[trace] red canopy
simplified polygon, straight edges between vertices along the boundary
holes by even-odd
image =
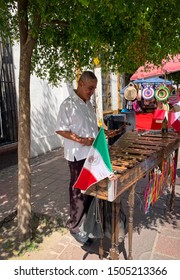
[[[175,56],[168,61],[164,60],[163,63],[164,63],[163,68],[167,74],[174,72],[180,71],[180,54],[179,54]]]
[[[153,64],[148,63],[144,66],[139,67],[135,73],[131,76],[130,80],[135,80],[144,78],[148,78],[158,76],[160,76],[174,72],[180,71],[180,54],[179,54],[168,60],[163,59],[162,61],[162,65],[158,67]]]

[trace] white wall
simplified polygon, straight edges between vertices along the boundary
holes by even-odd
[[[58,147],[62,145],[62,138],[55,133],[55,128],[58,111],[61,103],[69,94],[69,88],[67,84],[63,82],[60,88],[51,88],[47,81],[41,80],[35,76],[31,76],[30,92],[31,100],[31,157],[33,157],[51,150]],[[17,103],[19,98],[18,99],[19,67],[19,45],[15,45],[13,48],[14,65],[15,69],[15,75],[17,94]]]

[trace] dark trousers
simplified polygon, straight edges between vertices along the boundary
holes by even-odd
[[[71,162],[72,161],[68,161],[68,163],[70,171],[70,183],[69,188],[70,208],[70,215],[69,226],[70,232],[74,233],[78,232],[84,217],[87,212],[88,209],[92,199],[92,197],[81,193],[81,190],[76,188],[72,188],[80,173],[85,161],[85,159],[83,159],[83,160]]]

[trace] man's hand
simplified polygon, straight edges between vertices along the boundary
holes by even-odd
[[[83,145],[87,146],[91,146],[94,140],[95,139],[90,137],[86,138],[81,137],[81,139],[80,143]]]
[[[114,137],[115,136],[121,133],[122,133],[122,131],[126,126],[126,124],[123,124],[119,129],[111,130],[105,130],[105,133],[108,138]]]
[[[78,135],[70,131],[57,131],[55,132],[65,138],[72,140],[86,146],[91,146],[94,140],[94,138],[88,137],[87,138],[78,136]]]
[[[105,133],[108,138],[109,138],[113,137],[117,135],[117,130],[107,130],[109,131],[105,131],[107,132]]]

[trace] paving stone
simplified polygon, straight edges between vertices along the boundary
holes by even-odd
[[[65,250],[59,255],[58,259],[61,260],[82,260],[84,259],[84,255],[86,254],[84,250],[78,245],[73,242],[69,244],[66,248],[66,250]]]
[[[163,235],[159,235],[158,240],[156,244],[155,251],[160,254],[163,255],[170,256],[168,257],[173,257],[177,259],[180,259],[180,238],[168,237]]]
[[[176,258],[171,257],[161,254],[155,253],[153,256],[153,260],[176,260]]]

